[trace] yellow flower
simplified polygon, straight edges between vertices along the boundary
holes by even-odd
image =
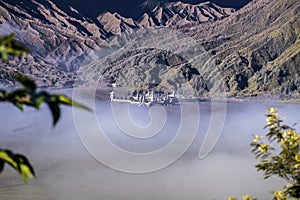
[[[228,200],[237,200],[237,198],[233,197],[229,197]]]
[[[273,193],[276,195],[276,199],[279,200],[283,199],[284,196],[285,198],[285,194],[282,190],[278,190]]]
[[[264,153],[268,150],[268,146],[264,144],[260,145],[259,148],[260,152]]]
[[[290,185],[286,185],[285,188],[288,189],[292,187],[294,185],[288,184]]]
[[[279,111],[275,108],[269,108],[268,111],[270,113],[275,114]]]
[[[300,155],[298,153],[295,157],[295,160],[300,163]]]
[[[247,195],[245,196],[243,196],[243,200],[251,200],[253,198],[251,196]]]
[[[253,140],[254,144],[255,143],[260,139],[260,136],[259,135],[255,135],[254,139]]]
[[[267,122],[267,126],[270,126],[272,123],[273,122]]]
[[[287,133],[288,137],[289,136],[293,135],[294,132],[292,130],[288,130]]]
[[[291,137],[292,140],[296,140],[295,141],[299,139],[299,136],[297,134],[293,134]]]
[[[284,138],[286,138],[288,134],[286,133],[288,132],[284,132],[283,135]]]
[[[276,122],[276,117],[274,116],[270,116],[272,117],[269,117],[265,120],[269,123],[267,124],[271,123]]]

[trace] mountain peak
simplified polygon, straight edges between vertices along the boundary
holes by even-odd
[[[291,95],[300,97],[300,73],[298,65],[300,61],[299,38],[300,29],[299,18],[299,0],[254,0],[248,5],[237,12],[230,8],[224,8],[210,2],[206,2],[194,5],[180,2],[152,1],[151,8],[138,20],[127,18],[115,12],[110,12],[89,16],[77,5],[70,0],[61,1],[55,0],[48,1],[44,0],[25,1],[21,3],[17,0],[0,0],[0,21],[3,25],[0,29],[0,34],[6,34],[10,32],[16,33],[17,39],[32,49],[32,53],[21,66],[14,60],[0,68],[1,80],[4,84],[13,84],[13,71],[17,70],[25,74],[34,76],[35,80],[43,87],[66,87],[71,86],[75,79],[82,60],[92,50],[102,45],[119,46],[118,40],[108,40],[109,37],[119,34],[123,31],[129,32],[136,28],[162,26],[184,32],[202,45],[215,61],[217,68],[212,70],[209,61],[200,66],[203,80],[209,80],[209,84],[213,83],[215,75],[210,73],[220,73],[224,81],[224,86],[229,95],[249,95],[253,96],[267,93],[272,94]],[[132,64],[128,61],[123,73],[131,71]],[[144,52],[149,59],[157,58],[155,52],[152,53]],[[117,70],[113,69],[109,72],[112,77],[119,73],[120,65]],[[173,73],[162,76],[161,81],[167,77],[172,77]],[[128,72],[128,79],[135,81]],[[202,87],[201,80],[197,86]],[[145,59],[136,59],[142,62]],[[210,88],[206,87],[208,91],[215,87]],[[83,0],[78,1],[79,2],[85,4]],[[68,5],[73,5],[72,9]],[[141,63],[142,67],[146,63]]]
[[[161,2],[160,0],[156,2],[151,2],[150,6],[149,4],[143,5],[153,8],[141,17],[140,22],[146,27],[152,26],[153,23],[159,26],[190,26],[196,24],[222,19],[232,14],[236,10],[232,8],[223,8],[215,4],[210,2],[206,2],[194,5],[181,2],[182,1],[173,2],[165,1]],[[147,21],[149,22],[147,25]]]
[[[117,13],[105,12],[97,17],[97,19],[103,27],[105,31],[112,35],[117,35],[121,34],[121,32],[125,31],[129,31],[129,30],[134,28],[138,28],[138,26],[135,21],[131,18],[126,18]]]
[[[8,25],[11,31],[16,33],[18,39],[32,49],[32,64],[26,64],[21,68],[17,69],[26,74],[37,74],[36,80],[46,86],[55,85],[54,83],[58,82],[62,85],[66,82],[72,80],[73,75],[80,65],[80,61],[89,51],[107,43],[109,37],[119,35],[123,32],[130,32],[136,29],[146,27],[155,27],[164,26],[170,28],[177,28],[185,26],[191,26],[214,20],[218,20],[230,15],[232,13],[215,6],[206,4],[192,5],[180,2],[167,3],[166,1],[159,3],[148,12],[143,14],[140,19],[136,20],[122,16],[117,12],[105,12],[99,15],[91,17],[85,14],[81,8],[72,4],[70,0],[66,0],[66,4],[55,0],[30,0],[21,2],[16,0],[0,0],[0,22]],[[58,72],[65,78],[56,81],[49,78],[55,77]],[[0,33],[5,34],[4,30],[2,29]],[[47,74],[42,72],[46,70]]]

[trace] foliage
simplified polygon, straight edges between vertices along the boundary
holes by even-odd
[[[4,89],[0,89],[0,102],[6,102],[11,103],[17,107],[22,111],[24,110],[24,106],[32,107],[36,109],[40,109],[40,107],[43,103],[47,104],[51,112],[53,120],[53,126],[55,126],[59,119],[61,114],[60,105],[64,105],[73,106],[84,109],[90,111],[90,109],[83,105],[74,101],[70,98],[64,95],[60,94],[51,94],[45,91],[38,91],[37,86],[33,80],[19,73],[15,73],[15,80],[21,84],[22,88],[10,91]],[[10,150],[5,150],[0,148],[0,172],[2,172],[4,168],[5,162],[19,172],[25,182],[27,182],[27,178],[34,178],[34,170],[28,159],[23,155],[14,153]],[[23,57],[30,52],[25,46],[18,42],[14,38],[14,34],[13,34],[0,38],[0,53],[2,61],[7,62],[10,55],[11,56],[19,56]]]
[[[27,54],[25,53],[30,53],[30,50],[26,47],[20,43],[15,40],[15,35],[13,34],[11,34],[0,38],[0,53],[2,61],[7,62],[9,57],[9,55],[14,56],[24,57]]]
[[[35,82],[31,79],[22,75],[18,73],[15,75],[16,82],[17,81],[24,87],[10,92],[6,90],[0,89],[0,101],[9,102],[13,103],[17,107],[22,111],[24,110],[24,105],[36,108],[36,109],[40,109],[40,107],[43,102],[46,103],[51,111],[53,119],[53,126],[55,126],[58,121],[60,117],[60,110],[59,106],[62,104],[72,106],[78,107],[90,111],[90,109],[83,105],[76,102],[64,95],[60,94],[50,94],[45,91],[38,91]]]
[[[243,195],[242,200],[258,200],[255,198],[250,197],[252,196],[247,195],[245,196],[244,197]],[[229,197],[228,200],[237,200],[237,198],[233,197]]]
[[[7,163],[20,173],[24,182],[27,182],[27,178],[33,178],[34,174],[34,172],[33,168],[28,160],[25,156],[19,154],[15,154],[11,151],[10,150],[6,150],[0,149],[0,172],[2,172],[4,168],[4,164]]]
[[[266,179],[272,176],[277,176],[287,181],[289,184],[280,189],[276,191],[271,191],[274,195],[273,200],[279,200],[300,199],[300,135],[291,127],[283,123],[282,117],[278,114],[278,110],[275,108],[270,108],[266,114],[267,125],[264,127],[268,129],[265,140],[264,136],[256,135],[251,143],[252,151],[256,157],[256,158],[260,160],[260,163],[256,165],[257,171],[264,171],[264,178]],[[256,200],[249,196],[248,195],[243,197],[243,200]],[[237,200],[237,198],[233,197],[229,197],[228,200]]]
[[[268,132],[266,136],[266,142],[263,136],[256,135],[253,140],[251,144],[252,148],[252,152],[256,155],[256,158],[260,159],[260,163],[256,165],[257,171],[263,171],[266,179],[272,176],[278,176],[289,182],[289,185],[286,185],[283,190],[278,190],[273,192],[274,196],[273,200],[283,200],[291,198],[300,199],[300,135],[292,128],[283,123],[282,117],[278,113],[277,109],[271,107],[266,115],[267,119],[267,124],[264,128],[268,128]],[[278,149],[274,148],[277,147]]]

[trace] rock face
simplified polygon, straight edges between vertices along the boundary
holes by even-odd
[[[19,62],[15,60],[1,68],[0,75],[1,81],[5,84],[13,84],[12,76],[15,69],[27,74],[32,75],[39,84],[46,87],[65,87],[71,85],[77,70],[85,56],[92,50],[106,43],[107,39],[122,32],[130,32],[138,28],[145,27],[172,25],[173,26],[179,25],[190,21],[194,24],[198,24],[204,21],[217,20],[226,17],[232,13],[234,9],[223,9],[213,4],[207,3],[194,6],[177,2],[177,3],[162,4],[143,16],[140,20],[134,21],[133,19],[123,17],[117,13],[112,13],[106,12],[93,19],[81,15],[76,9],[71,6],[66,9],[60,9],[53,1],[38,0],[22,1],[10,0],[4,0],[0,2],[0,34],[16,33],[18,39],[32,49],[32,56],[29,56],[19,67],[14,64]],[[171,15],[165,19],[166,11]],[[148,22],[145,18],[145,15],[149,17]],[[206,17],[206,13],[210,14]],[[154,20],[153,24],[150,20]]]
[[[235,10],[231,8],[222,8],[215,4],[208,2],[203,3],[196,5],[187,4],[180,2],[171,3],[169,2],[163,2],[154,7],[150,12],[144,14],[140,20],[139,19],[139,24],[145,27],[161,26],[174,27],[178,28],[181,27],[194,26],[192,25],[204,23],[210,21],[214,21],[222,19],[232,14]]]
[[[206,24],[200,28],[196,26],[192,29],[186,29],[185,32],[191,36],[200,40],[207,50],[211,52],[218,65],[218,68],[225,82],[226,89],[230,95],[237,96],[251,96],[266,95],[267,97],[274,96],[282,98],[299,98],[299,91],[300,51],[299,45],[300,23],[300,4],[299,0],[282,0],[278,1],[258,0],[254,0],[245,7],[224,20]]]
[[[59,8],[53,3],[49,1],[41,3],[37,1],[16,2],[12,1],[0,1],[0,11],[1,15],[0,20],[1,24],[0,31],[1,35],[11,33],[15,33],[18,39],[29,47],[32,51],[32,56],[30,56],[20,65],[15,65],[18,61],[13,61],[7,64],[5,68],[1,68],[2,81],[6,84],[12,84],[12,70],[17,70],[34,77],[40,85],[47,87],[58,87],[71,85],[74,78],[74,71],[78,65],[81,57],[85,55],[86,51],[90,49],[95,48],[103,42],[107,34],[100,25],[99,27],[91,20],[80,15],[73,9],[74,17],[69,15]]]
[[[172,80],[178,81],[176,88],[184,87],[183,79],[192,85],[195,94],[199,96],[208,96],[221,84],[228,96],[243,97],[262,95],[272,95],[284,98],[298,98],[300,89],[299,65],[300,61],[299,35],[300,29],[300,0],[254,0],[238,11],[228,8],[223,8],[208,2],[195,5],[186,4],[181,2],[163,2],[152,5],[144,5],[150,8],[139,20],[124,17],[116,13],[105,12],[96,18],[89,18],[81,14],[72,6],[62,9],[50,1],[34,0],[21,2],[14,0],[1,0],[0,5],[0,34],[16,33],[18,39],[32,49],[33,53],[20,64],[19,60],[14,60],[0,68],[0,78],[2,83],[10,85],[14,84],[12,77],[15,69],[34,77],[40,85],[47,87],[71,87],[81,63],[91,50],[103,46],[110,50],[121,45],[120,39],[110,39],[124,32],[130,33],[142,27],[166,27],[180,31],[196,40],[211,56],[200,66],[194,66],[189,63],[176,63],[180,58],[164,52],[159,53],[154,51],[135,52],[136,54],[144,56],[144,59],[131,58],[134,54],[128,54],[114,63],[102,73],[104,78],[110,83],[115,82],[137,86],[138,79],[142,77],[150,83],[155,82],[162,88],[174,87]],[[156,68],[154,64],[163,62],[166,67],[158,70],[160,75],[155,79]],[[138,69],[127,63],[139,64],[137,65],[149,64],[150,68]],[[137,80],[133,80],[129,78],[134,76]],[[222,84],[217,80],[222,79]]]

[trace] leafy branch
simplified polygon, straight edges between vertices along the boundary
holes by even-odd
[[[9,57],[9,55],[14,56],[20,57],[24,57],[27,53],[30,53],[30,50],[25,46],[19,42],[15,40],[15,34],[11,34],[0,38],[0,53],[2,61],[7,62]]]
[[[60,94],[51,94],[45,91],[38,91],[36,84],[33,80],[19,73],[15,74],[15,80],[20,83],[23,87],[21,89],[17,89],[11,92],[6,90],[0,89],[0,102],[9,102],[13,104],[17,107],[22,111],[24,110],[24,106],[32,107],[36,109],[40,109],[42,103],[46,103],[51,111],[53,120],[53,126],[55,126],[58,121],[60,117],[60,105],[64,105],[77,107],[88,111],[92,111],[88,107],[84,106],[84,105],[74,101],[70,98],[64,95]]]
[[[256,165],[257,171],[263,171],[266,179],[272,176],[277,176],[285,180],[291,184],[285,186],[284,190],[278,190],[273,192],[275,195],[274,200],[283,200],[291,198],[300,199],[300,136],[294,129],[287,125],[283,123],[282,117],[278,113],[277,109],[271,107],[266,115],[267,126],[265,126],[269,131],[266,136],[267,139],[265,141],[263,136],[256,135],[251,143],[252,151],[261,162]],[[279,145],[276,145],[277,149],[275,148],[274,141]]]
[[[64,95],[60,94],[51,94],[46,91],[39,91],[35,82],[30,78],[23,75],[17,72],[14,77],[16,81],[20,83],[22,87],[13,91],[9,91],[4,89],[0,89],[0,102],[6,102],[11,103],[22,111],[24,110],[24,106],[32,107],[39,110],[42,104],[45,103],[47,104],[51,112],[53,121],[53,126],[55,126],[59,120],[61,115],[61,111],[60,106],[64,105],[77,107],[88,111],[92,110],[85,106],[84,105],[74,101],[70,98]],[[27,158],[23,155],[14,153],[10,150],[0,149],[0,173],[4,170],[5,163],[9,165],[19,172],[25,183],[28,178],[33,178],[35,174],[32,166]],[[3,62],[7,62],[10,56],[24,57],[28,53],[30,53],[30,50],[22,44],[16,41],[14,33],[0,38],[0,58]]]
[[[278,110],[275,108],[270,108],[266,114],[266,119],[267,123],[264,128],[269,130],[265,137],[259,135],[255,135],[253,140],[250,145],[252,148],[252,152],[260,162],[255,166],[257,170],[264,172],[264,178],[267,179],[274,176],[277,176],[283,179],[289,183],[288,185],[284,186],[284,189],[280,189],[272,192],[274,196],[272,200],[286,200],[293,199],[300,200],[300,136],[295,129],[283,123],[283,118],[278,114]],[[250,196],[245,196],[242,200],[255,200]],[[228,200],[237,200],[237,198],[229,197]]]
[[[34,171],[34,170],[30,163],[26,157],[20,154],[15,154],[11,151],[10,150],[6,150],[0,149],[0,172],[2,172],[4,168],[4,164],[6,163],[8,164],[20,173],[21,176],[25,183],[26,181],[27,183],[27,178],[33,178],[35,174]]]

